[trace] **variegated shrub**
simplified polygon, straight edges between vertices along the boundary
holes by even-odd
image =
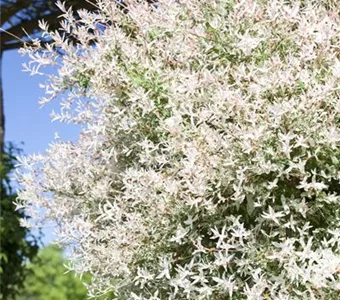
[[[79,11],[80,19],[75,19],[71,11],[64,9],[61,32],[49,32],[47,23],[41,22],[41,26],[54,43],[44,46],[35,41],[21,52],[29,54],[32,60],[26,69],[39,74],[44,66],[57,65],[58,74],[49,75],[45,84],[46,96],[40,103],[45,104],[61,94],[60,111],[53,113],[52,119],[80,124],[82,131],[76,144],[57,139],[44,154],[23,158],[17,176],[22,185],[17,207],[24,207],[36,226],[51,221],[56,222],[59,241],[70,249],[70,267],[80,274],[90,272],[95,278],[88,292],[93,296],[114,289],[118,299],[339,299],[340,279],[340,8],[338,0],[219,0],[164,1],[151,5],[143,1],[129,1],[127,9],[121,10],[115,0],[99,0],[97,12]]]

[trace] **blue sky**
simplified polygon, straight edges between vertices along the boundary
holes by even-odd
[[[42,108],[39,108],[38,99],[44,95],[44,90],[39,87],[39,83],[44,81],[45,77],[37,75],[31,76],[26,72],[22,72],[22,64],[28,61],[28,57],[23,57],[18,54],[17,50],[5,51],[3,57],[2,75],[4,98],[5,124],[5,140],[13,142],[19,146],[21,142],[25,143],[21,147],[26,155],[37,153],[43,153],[48,147],[49,143],[53,141],[55,132],[58,132],[59,136],[64,140],[76,140],[80,129],[74,125],[63,124],[56,121],[52,123],[49,115],[52,109],[59,111],[59,106],[58,99]],[[44,234],[43,243],[46,244],[50,243],[53,238],[53,228],[50,227],[43,230]]]
[[[76,126],[69,125],[56,122],[52,123],[49,115],[52,109],[59,110],[59,106],[58,99],[42,108],[38,106],[38,99],[44,95],[44,90],[38,87],[46,78],[38,75],[31,76],[26,72],[22,72],[22,64],[28,61],[28,57],[23,57],[18,54],[16,50],[11,51],[5,51],[3,59],[3,86],[4,90],[5,122],[5,137],[6,141],[18,142],[24,142],[23,149],[26,155],[39,152],[42,153],[47,148],[49,143],[53,140],[55,132],[58,132],[61,138],[65,140],[73,140],[77,138],[79,130]]]

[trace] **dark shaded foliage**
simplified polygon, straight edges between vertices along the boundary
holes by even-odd
[[[22,286],[27,272],[25,266],[26,262],[34,257],[37,253],[39,240],[31,234],[29,230],[20,226],[20,218],[24,217],[23,211],[15,211],[15,205],[13,202],[16,198],[16,194],[14,193],[10,184],[10,176],[16,162],[16,157],[20,152],[10,143],[1,158],[0,172],[1,172],[1,197],[0,206],[1,210],[0,221],[0,240],[1,244],[0,253],[0,299],[14,299],[16,295]]]

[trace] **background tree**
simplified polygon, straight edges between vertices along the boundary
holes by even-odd
[[[89,282],[91,281],[91,277],[89,274],[85,274],[81,280],[75,276],[73,272],[67,272],[67,268],[63,265],[67,262],[63,255],[63,250],[57,246],[53,245],[49,245],[41,250],[38,255],[28,267],[31,272],[26,278],[23,292],[19,295],[18,300],[83,300],[87,298],[87,290],[82,281]]]
[[[10,143],[1,159],[2,162],[0,166],[1,176],[1,196],[0,237],[1,241],[0,258],[0,282],[1,286],[0,293],[0,299],[9,299],[14,298],[18,291],[22,286],[23,281],[27,272],[24,267],[27,260],[34,257],[38,250],[38,240],[31,234],[29,230],[20,226],[20,218],[24,217],[23,211],[15,211],[15,206],[13,202],[16,198],[16,194],[12,190],[9,177],[16,161],[15,155],[18,155],[19,150]]]

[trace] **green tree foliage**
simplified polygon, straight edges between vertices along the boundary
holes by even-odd
[[[12,144],[9,144],[1,158],[0,173],[1,171],[1,195],[0,238],[1,242],[0,257],[0,271],[1,281],[0,299],[13,299],[22,286],[26,273],[25,265],[26,261],[33,258],[36,254],[38,250],[38,240],[31,234],[29,230],[20,226],[20,218],[25,217],[22,211],[15,211],[15,206],[13,202],[16,198],[16,195],[13,191],[10,184],[10,175],[16,162],[15,156],[18,155],[19,150],[15,148]]]
[[[65,273],[67,270],[64,265],[65,261],[64,261],[62,249],[54,245],[50,245],[42,249],[36,258],[29,264],[28,268],[31,272],[27,277],[24,285],[25,287],[23,293],[20,295],[19,300],[79,300],[83,300],[87,298],[87,291],[80,279],[74,276],[74,273]]]
[[[41,250],[36,258],[29,264],[28,269],[32,271],[27,277],[24,285],[25,289],[18,298],[18,300],[83,300],[87,299],[87,290],[83,282],[89,282],[91,278],[90,274],[85,274],[82,279],[82,280],[75,276],[73,272],[67,272],[67,268],[63,265],[67,262],[64,258],[62,249],[54,245],[49,245]],[[105,297],[97,298],[98,299],[105,299]],[[109,299],[113,299],[111,295]]]

